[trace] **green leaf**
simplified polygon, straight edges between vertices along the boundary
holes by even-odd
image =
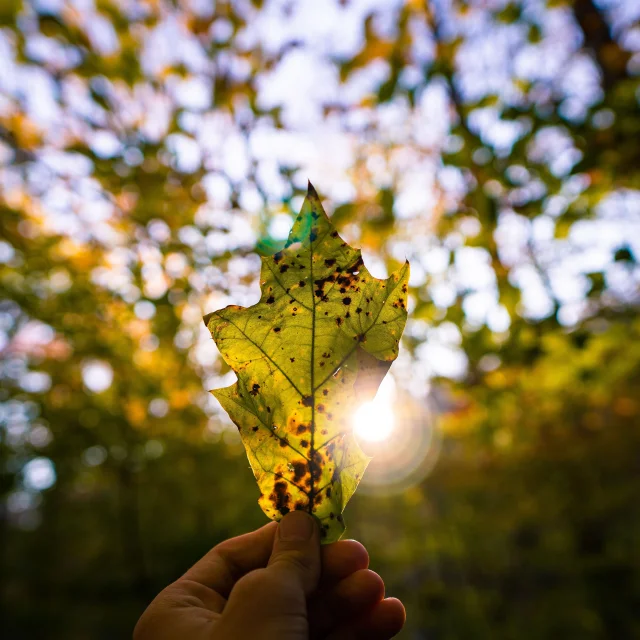
[[[277,520],[292,509],[306,510],[319,518],[324,544],[339,539],[345,528],[341,513],[356,489],[369,460],[358,446],[351,428],[351,416],[358,403],[372,398],[398,351],[398,345],[407,317],[406,306],[409,263],[385,280],[374,279],[363,264],[361,253],[344,242],[328,219],[312,185],[283,250],[262,260],[260,302],[249,308],[229,306],[203,318],[223,357],[239,378],[231,387],[211,391],[237,425],[261,493],[259,504],[268,516]]]

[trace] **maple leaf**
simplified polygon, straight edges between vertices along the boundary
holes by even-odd
[[[309,182],[308,193],[283,250],[262,259],[260,302],[248,308],[231,305],[203,318],[225,360],[238,376],[235,385],[211,391],[237,425],[261,493],[259,504],[269,517],[277,520],[293,509],[307,510],[319,519],[324,544],[338,540],[344,531],[343,510],[356,489],[369,461],[357,443],[350,423],[357,404],[372,398],[398,351],[398,345],[407,317],[406,306],[409,263],[385,280],[374,278],[363,264],[361,252],[344,243],[326,215],[315,190]]]

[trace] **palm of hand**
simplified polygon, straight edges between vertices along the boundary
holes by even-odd
[[[266,568],[271,559],[277,525],[271,523],[256,531],[227,541],[213,549],[183,576],[160,593],[141,617],[134,634],[134,640],[233,640],[247,638],[265,640],[348,640],[361,638],[386,640],[399,631],[404,621],[404,609],[397,599],[384,599],[384,585],[380,577],[368,569],[368,555],[363,546],[356,541],[341,541],[320,549],[321,569],[303,554],[289,553],[281,558],[281,570],[275,571]],[[301,586],[295,577],[301,571],[307,573],[307,580],[316,583],[310,588]]]

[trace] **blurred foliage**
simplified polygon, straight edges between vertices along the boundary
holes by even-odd
[[[0,634],[12,638],[109,638],[126,636],[149,599],[216,542],[262,523],[255,484],[239,440],[207,391],[232,382],[201,321],[202,315],[228,303],[251,304],[257,299],[258,254],[278,249],[310,177],[332,205],[334,224],[381,267],[412,261],[411,308],[397,380],[437,411],[442,444],[439,462],[427,477],[398,495],[357,495],[349,511],[349,533],[368,545],[374,567],[408,608],[407,638],[640,638],[640,537],[638,452],[640,448],[640,323],[637,316],[640,203],[638,10],[633,0],[542,0],[338,2],[198,2],[194,0],[4,0],[0,7],[0,378]]]

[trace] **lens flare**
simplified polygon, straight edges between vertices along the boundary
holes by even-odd
[[[395,426],[395,421],[393,407],[393,402],[395,398],[395,385],[392,376],[388,375],[382,382],[374,399],[361,405],[355,412],[353,418],[354,431],[358,437],[370,442],[381,442],[388,439],[393,433]]]
[[[364,453],[372,457],[360,485],[360,492],[375,495],[392,495],[404,492],[410,487],[418,484],[430,473],[439,456],[441,440],[436,418],[426,397],[415,397],[397,383],[390,371],[384,379],[374,399],[359,406],[353,414],[353,425],[355,434]]]

